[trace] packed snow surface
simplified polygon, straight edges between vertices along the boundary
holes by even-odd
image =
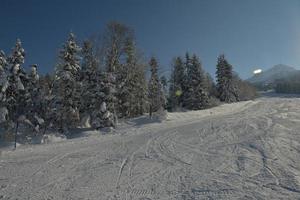
[[[77,200],[81,199],[122,200],[134,200],[211,199],[292,199],[300,199],[300,99],[296,98],[272,97],[266,97],[251,101],[224,105],[207,110],[176,113],[169,113],[166,122],[152,122],[144,118],[136,118],[124,123],[112,134],[105,135],[97,134],[91,134],[87,137],[73,139],[56,143],[21,147],[15,151],[2,151],[0,159],[0,199],[68,199]]]

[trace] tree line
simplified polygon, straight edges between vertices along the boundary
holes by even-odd
[[[25,51],[20,40],[17,41],[10,55],[6,56],[4,52],[0,50],[0,131],[5,131],[9,133],[18,132],[19,125],[28,129],[30,134],[44,134],[47,130],[52,129],[68,135],[70,129],[75,128],[85,123],[96,129],[106,127],[115,127],[119,118],[130,118],[149,113],[150,117],[155,113],[163,114],[164,110],[174,111],[180,109],[198,110],[214,106],[221,102],[229,103],[255,98],[255,90],[239,78],[223,55],[219,56],[217,63],[216,76],[216,84],[211,76],[203,70],[199,56],[187,53],[184,58],[180,57],[173,58],[172,70],[169,81],[165,76],[159,76],[159,63],[155,57],[151,57],[150,61],[147,63],[136,45],[134,31],[127,26],[117,22],[111,22],[106,27],[101,45],[96,40],[90,39],[86,40],[80,45],[76,40],[75,35],[71,33],[59,52],[58,61],[53,74],[38,75],[38,65],[32,65],[29,72],[24,71]],[[147,78],[147,72],[150,67],[150,77]]]

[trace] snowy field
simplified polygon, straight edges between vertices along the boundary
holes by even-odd
[[[211,199],[245,200],[249,199],[300,199],[300,99],[296,98],[274,97],[264,97],[257,100],[224,105],[203,111],[193,111],[181,113],[169,113],[167,120],[161,123],[152,123],[141,117],[122,124],[113,134],[103,135],[92,132],[89,137],[83,137],[52,144],[27,146],[22,146],[16,151],[2,151],[0,159],[0,199],[38,199],[57,200],[61,199],[78,200],[96,199],[101,200],[163,200],[182,199],[186,200]]]

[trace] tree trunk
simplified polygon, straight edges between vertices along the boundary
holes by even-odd
[[[18,130],[19,122],[17,121],[15,132],[15,136],[14,140],[15,138],[14,145],[14,149],[16,149],[17,145],[17,136]]]
[[[150,105],[149,112],[149,116],[151,120],[152,118],[152,108],[153,110],[152,105]]]

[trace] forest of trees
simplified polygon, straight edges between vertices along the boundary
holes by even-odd
[[[239,78],[223,55],[218,56],[216,72],[216,84],[211,76],[205,72],[198,56],[187,53],[184,57],[177,57],[173,58],[172,70],[169,81],[165,76],[159,76],[160,67],[156,57],[151,57],[147,63],[137,47],[133,29],[117,22],[112,22],[107,25],[105,32],[102,36],[103,40],[101,44],[92,39],[86,40],[81,45],[77,42],[74,33],[70,34],[60,50],[57,63],[53,74],[38,75],[39,65],[30,65],[30,71],[26,72],[23,67],[26,56],[21,41],[18,39],[9,57],[2,51],[0,51],[0,131],[10,134],[16,133],[21,126],[29,131],[25,134],[44,134],[49,130],[55,130],[65,134],[70,134],[69,130],[87,124],[96,129],[107,127],[116,127],[118,118],[130,118],[149,113],[150,117],[155,113],[162,110],[176,111],[181,109],[192,110],[204,109],[217,105],[221,102],[229,103],[256,98],[256,94],[253,88]]]

